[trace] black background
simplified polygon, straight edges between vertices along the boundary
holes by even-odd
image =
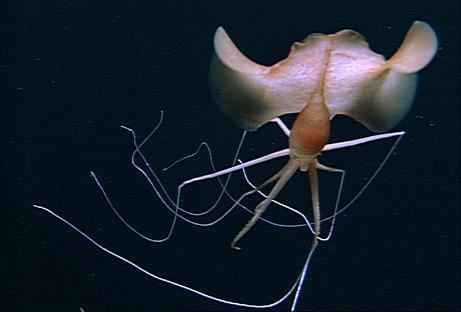
[[[242,132],[226,120],[209,97],[207,78],[214,31],[221,24],[244,53],[261,64],[272,64],[285,57],[292,42],[312,32],[332,33],[347,27],[358,31],[366,37],[373,50],[391,57],[414,19],[426,21],[437,31],[440,47],[434,60],[421,73],[415,105],[396,129],[408,132],[377,179],[352,207],[339,217],[332,241],[322,244],[316,254],[299,303],[300,310],[460,310],[459,242],[460,211],[459,198],[459,1],[104,1],[9,1],[2,3],[0,68],[2,80],[1,163],[2,167],[1,202],[2,271],[0,310],[6,311],[90,311],[236,310],[153,280],[95,248],[65,225],[42,211],[32,208],[32,204],[42,204],[66,217],[109,248],[128,257],[154,273],[224,298],[264,304],[283,294],[292,283],[305,256],[311,238],[302,230],[283,230],[259,223],[247,236],[239,253],[229,248],[229,242],[250,216],[238,209],[216,227],[203,229],[180,222],[172,238],[166,243],[152,246],[132,234],[115,218],[88,173],[95,169],[114,201],[133,223],[153,236],[163,236],[171,219],[130,165],[131,135],[118,127],[122,124],[136,129],[139,136],[145,136],[157,123],[160,110],[165,110],[165,122],[144,151],[156,170],[193,151],[202,140],[210,142],[219,168],[229,164]],[[389,147],[389,141],[325,156],[325,164],[349,169],[347,195],[356,192]],[[252,133],[240,156],[246,160],[287,146],[285,138],[271,125]],[[211,171],[204,156],[175,168],[162,176],[171,194],[181,180]],[[302,211],[308,210],[306,177],[299,173],[282,195]],[[333,141],[365,135],[369,132],[343,117],[333,122]],[[189,196],[200,207],[211,201],[211,188],[198,186]],[[255,181],[262,181],[284,163],[274,162],[251,174]],[[289,309],[288,301],[276,309]],[[236,186],[233,193],[244,191]]]

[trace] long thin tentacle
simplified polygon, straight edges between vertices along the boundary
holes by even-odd
[[[237,249],[241,249],[235,245],[254,225],[258,220],[264,212],[271,202],[278,194],[282,190],[284,186],[292,176],[299,167],[297,163],[291,159],[280,172],[281,174],[279,178],[276,183],[267,197],[256,206],[254,214],[252,218],[248,222],[243,229],[239,232],[231,243],[231,247]],[[273,177],[268,180],[274,179]]]

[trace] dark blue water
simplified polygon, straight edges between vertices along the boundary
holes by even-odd
[[[239,253],[229,247],[230,242],[250,216],[238,209],[213,228],[198,228],[179,221],[171,240],[159,245],[146,243],[125,228],[113,214],[88,173],[95,170],[115,204],[137,226],[150,236],[163,237],[172,219],[130,164],[132,136],[118,126],[130,126],[143,138],[156,125],[162,109],[165,113],[164,124],[145,147],[146,156],[157,171],[192,151],[204,140],[210,142],[219,169],[230,164],[242,131],[225,119],[210,97],[208,87],[208,69],[212,51],[212,37],[217,27],[222,25],[244,53],[259,63],[270,65],[286,56],[291,44],[313,32],[331,33],[348,27],[363,34],[373,50],[389,57],[396,50],[413,20],[427,21],[438,34],[440,46],[434,61],[421,72],[415,104],[404,120],[393,130],[407,133],[378,177],[354,205],[338,217],[332,241],[319,245],[299,303],[300,310],[453,311],[461,309],[458,293],[460,288],[459,253],[460,236],[459,167],[459,4],[455,1],[382,2],[350,1],[222,1],[49,1],[3,5],[7,17],[1,21],[2,55],[0,65],[3,79],[2,168],[1,190],[3,254],[0,310],[10,311],[83,311],[240,310],[229,306],[215,303],[149,278],[99,250],[50,215],[32,208],[32,204],[43,204],[66,217],[103,244],[160,275],[221,297],[263,304],[281,295],[290,287],[300,269],[312,238],[303,230],[287,230],[259,224],[246,236]],[[344,200],[350,199],[371,175],[393,142],[382,142],[366,147],[322,155],[323,163],[349,170]],[[240,157],[247,160],[287,146],[286,138],[271,124],[250,135]],[[205,154],[160,175],[171,194],[175,194],[175,187],[182,180],[211,171]],[[307,177],[299,173],[280,198],[309,214]],[[368,131],[345,117],[333,121],[332,142],[366,135]],[[193,187],[185,197],[200,210],[212,201],[217,185],[209,184]],[[325,205],[330,212],[338,179],[325,174],[321,181]],[[261,182],[279,169],[285,162],[277,161],[251,171],[252,181]],[[271,207],[270,217],[293,221],[279,209]],[[244,183],[234,183],[232,190],[236,195],[247,189]],[[288,301],[277,308],[283,310],[289,309]],[[251,208],[258,202],[254,199],[247,202]]]

